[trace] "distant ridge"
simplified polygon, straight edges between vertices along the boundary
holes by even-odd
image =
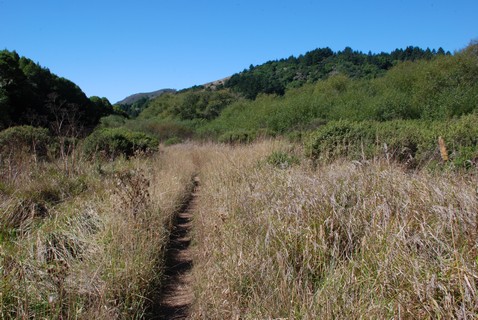
[[[231,78],[230,76],[219,80],[218,80],[207,83],[203,85],[205,88],[209,88],[214,89],[218,86],[221,85],[225,85],[223,84],[227,83],[225,82]]]
[[[161,95],[165,93],[174,93],[177,91],[174,89],[162,89],[156,91],[145,93],[137,93],[129,96],[122,100],[117,102],[116,104],[128,104],[130,105],[142,99],[143,98],[151,99]]]

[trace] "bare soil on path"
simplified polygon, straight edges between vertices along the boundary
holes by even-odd
[[[191,270],[193,266],[192,253],[190,246],[191,240],[190,235],[190,231],[192,227],[192,218],[196,207],[197,197],[199,190],[199,181],[196,177],[194,180],[195,186],[188,201],[184,205],[177,217],[170,235],[169,242],[166,253],[166,259],[165,282],[163,285],[161,296],[154,303],[151,312],[144,319],[157,319],[161,320],[172,319],[187,319],[189,315],[189,310],[194,298],[192,287],[192,279]]]

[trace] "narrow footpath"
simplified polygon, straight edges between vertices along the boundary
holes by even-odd
[[[173,229],[170,235],[169,244],[166,253],[166,261],[165,282],[162,290],[162,294],[153,308],[152,313],[145,319],[157,319],[161,320],[180,319],[187,319],[189,315],[189,310],[194,298],[192,287],[192,279],[191,270],[193,266],[192,253],[190,248],[190,231],[192,227],[192,218],[196,207],[197,197],[199,190],[199,180],[196,176],[194,180],[194,189],[188,201],[177,216]]]

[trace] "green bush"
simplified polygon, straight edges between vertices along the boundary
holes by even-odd
[[[361,122],[339,121],[330,123],[313,133],[307,145],[308,155],[318,159],[327,160],[333,160],[342,157],[350,159],[367,159],[379,156],[383,156],[403,162],[412,160],[417,161],[425,160],[428,156],[430,152],[434,152],[436,148],[435,135],[423,122],[405,121],[392,121],[380,123],[381,122],[365,121]],[[441,134],[436,133],[436,139]]]
[[[300,161],[295,155],[291,155],[285,152],[279,151],[275,151],[267,157],[266,162],[273,166],[283,169],[287,168],[291,166],[296,165],[300,163]]]
[[[156,119],[148,119],[138,118],[124,124],[129,130],[140,132],[144,132],[158,139],[159,140],[164,141],[170,138],[177,137],[184,139],[190,138],[193,134],[193,131],[191,127],[193,124],[189,123],[186,121],[170,120]]]
[[[226,143],[234,144],[239,143],[249,143],[255,140],[256,138],[256,132],[251,130],[236,130],[234,131],[229,131],[223,134],[219,137],[219,142]]]
[[[48,148],[49,150],[49,154],[53,157],[60,157],[62,156],[62,152],[65,154],[71,154],[72,151],[76,149],[77,145],[78,145],[79,139],[75,137],[67,137],[63,136],[61,137],[55,136],[52,140]]]
[[[34,154],[38,156],[46,156],[51,139],[48,129],[29,126],[18,126],[14,127],[11,127],[0,132],[0,154],[4,156],[8,154],[18,154],[24,152]]]
[[[313,133],[307,144],[307,151],[309,156],[326,160],[342,157],[353,158],[359,158],[369,154],[369,150],[364,149],[374,144],[374,131],[370,122],[365,122],[337,121],[329,123]]]
[[[99,153],[108,158],[114,158],[120,155],[123,155],[127,157],[131,156],[138,152],[145,152],[156,151],[159,142],[154,138],[143,133],[130,131],[122,128],[107,128],[105,129],[101,129],[94,132],[86,138],[83,145],[84,151],[87,156],[92,156]]]
[[[412,165],[422,165],[432,162],[441,161],[440,152],[438,145],[438,138],[442,136],[445,142],[450,161],[457,166],[468,166],[476,162],[478,158],[478,115],[469,115],[461,118],[448,121],[400,120],[383,122],[365,121],[360,122],[344,121],[330,122],[310,135],[306,142],[306,151],[308,156],[318,160],[334,160],[338,158],[357,159],[369,159],[375,157],[382,156]]]
[[[168,146],[180,143],[182,142],[182,139],[178,137],[172,137],[168,139],[164,142],[165,147],[166,146]]]
[[[118,115],[114,114],[116,115],[111,115],[104,117],[103,116],[100,120],[100,126],[104,128],[115,128],[124,126],[126,122],[127,118],[121,115]]]

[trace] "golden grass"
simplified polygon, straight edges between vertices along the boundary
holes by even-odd
[[[211,157],[202,170],[202,186],[196,228],[197,254],[195,264],[196,301],[193,317],[213,319],[282,319],[433,318],[474,318],[478,312],[477,229],[477,176],[472,174],[408,172],[395,164],[338,162],[315,169],[306,163],[284,170],[267,164],[264,160],[273,150],[288,148],[282,144],[265,142],[248,147],[216,147],[211,150]]]
[[[0,234],[0,318],[13,318],[122,319],[141,318],[149,302],[148,298],[162,281],[163,253],[174,213],[181,205],[192,186],[191,179],[197,171],[188,147],[171,147],[152,158],[121,159],[111,163],[102,163],[101,167],[84,161],[75,176],[65,177],[54,163],[41,163],[20,175],[2,181],[6,186],[2,196],[5,200],[0,207],[1,213],[5,221],[16,220],[8,229],[5,224]],[[35,206],[43,206],[44,215],[35,214]],[[71,191],[64,193],[64,187],[72,184]],[[79,180],[85,187],[75,190]],[[53,198],[51,202],[45,194],[51,193]]]
[[[143,317],[151,297],[162,282],[163,254],[173,216],[193,189],[192,177],[199,174],[201,186],[193,232],[195,302],[190,318],[225,319],[351,319],[474,318],[478,313],[478,220],[477,173],[408,171],[397,165],[384,162],[338,162],[317,167],[302,157],[300,164],[281,165],[269,160],[272,154],[300,157],[301,149],[280,141],[264,141],[248,146],[239,146],[182,144],[169,147],[152,158],[120,159],[112,163],[83,163],[73,176],[62,177],[60,167],[52,163],[38,163],[26,170],[3,176],[0,187],[2,221],[16,220],[11,226],[0,231],[0,318],[30,318],[127,319]]]

